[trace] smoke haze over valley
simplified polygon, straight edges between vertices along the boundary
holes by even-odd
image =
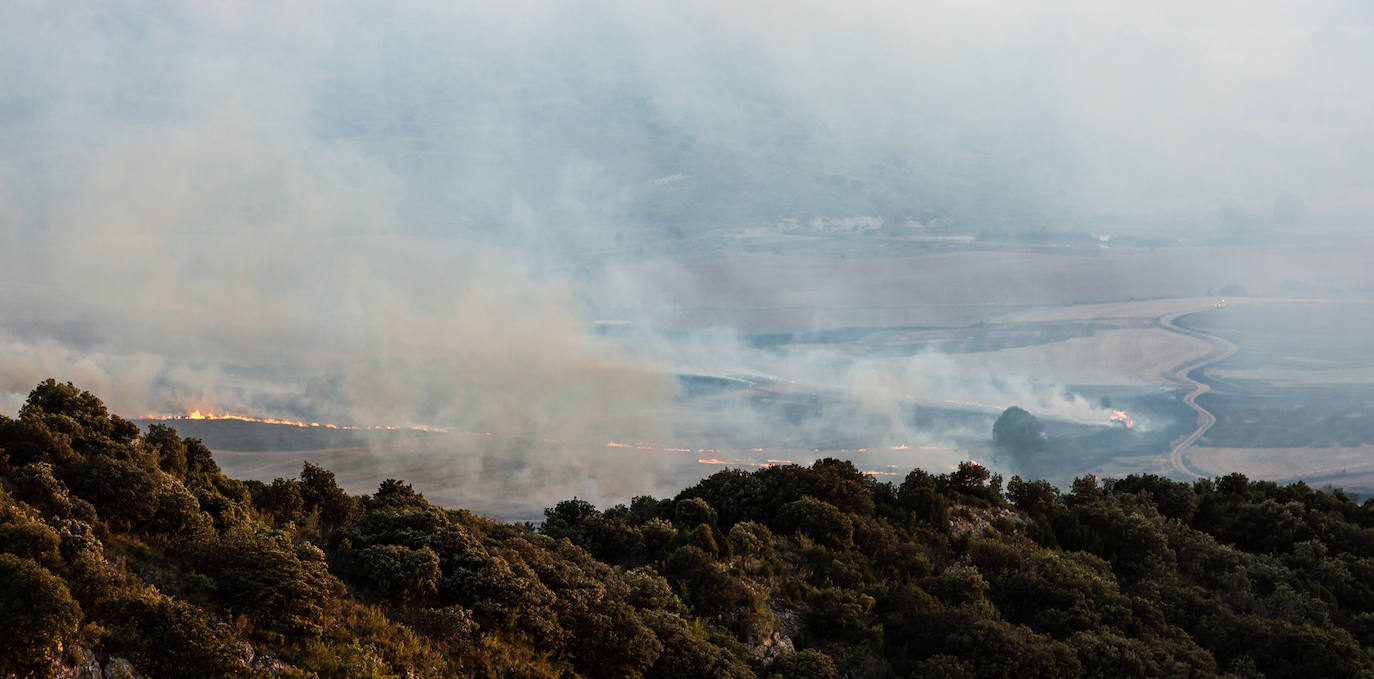
[[[875,475],[977,459],[1002,470],[1060,479],[1093,472],[1219,473],[1229,466],[1374,490],[1374,416],[1360,407],[1374,378],[1360,369],[1374,338],[1373,208],[1374,13],[1365,3],[1156,3],[1135,10],[1087,2],[860,4],[406,3],[81,6],[19,0],[0,8],[0,412],[14,414],[37,382],[51,376],[100,394],[114,412],[165,417],[200,411],[341,425],[425,426],[446,432],[305,439],[265,446],[229,423],[175,421],[187,434],[204,435],[227,470],[270,480],[324,459],[353,491],[405,476],[435,502],[524,518],[573,493],[600,503],[673,490],[719,468],[845,456]],[[1015,404],[1045,421],[1055,451],[1033,462],[1004,456],[988,439],[994,419]],[[1217,336],[1240,349],[1204,367],[1215,394],[1196,396],[1220,423],[1181,451],[1196,417],[1183,403],[1190,362],[1206,360]],[[1244,427],[1251,420],[1288,422],[1286,439]],[[1298,402],[1334,416],[1298,415],[1272,404]],[[1335,456],[1312,463],[1309,447]]]

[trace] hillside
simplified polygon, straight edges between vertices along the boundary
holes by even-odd
[[[265,483],[226,478],[203,443],[157,423],[145,430],[113,414],[93,394],[50,380],[36,387],[16,418],[0,416],[0,623],[0,677],[115,676],[180,677],[1154,677],[1374,677],[1374,505],[1296,483],[1283,486],[1234,474],[1188,484],[1153,476],[1077,480],[1066,494],[1041,481],[1004,480],[972,462],[944,475],[914,469],[898,484],[878,482],[841,460],[718,473],[668,499],[646,497],[602,510],[573,497],[547,510],[543,525],[499,523],[463,510],[435,507],[403,481],[387,480],[372,495],[346,495],[328,470],[307,463],[298,477]]]

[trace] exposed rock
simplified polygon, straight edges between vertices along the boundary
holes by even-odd
[[[103,668],[93,650],[79,646],[68,646],[65,650],[47,669],[37,672],[31,676],[44,679],[145,679],[133,667],[127,659],[119,657],[110,657]]]
[[[757,644],[750,646],[749,650],[752,656],[768,661],[779,655],[795,652],[795,647],[791,638],[778,630],[774,630]]]
[[[1006,508],[979,508],[964,505],[952,508],[949,517],[949,531],[951,536],[958,537],[968,533],[989,536],[1000,532],[998,524],[1010,524],[1012,531],[1023,529],[1028,522],[1025,515]]]
[[[104,669],[103,676],[104,679],[144,679],[139,673],[134,670],[128,660],[120,657],[111,657],[106,664]]]
[[[255,673],[261,676],[276,676],[289,666],[276,657],[269,653],[263,652],[257,654],[249,666]]]
[[[73,667],[62,667],[54,676],[58,679],[104,679],[100,665],[94,653],[89,649],[82,647],[77,647],[70,649],[69,658],[80,658]]]
[[[804,632],[804,618],[802,610],[788,606],[785,602],[779,599],[769,599],[765,605],[767,612],[771,614],[780,632],[786,637],[795,637]]]

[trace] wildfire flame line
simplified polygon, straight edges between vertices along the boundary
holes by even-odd
[[[450,433],[447,429],[418,425],[405,426],[387,425],[344,425],[265,417],[260,417],[195,409],[184,415],[149,414],[138,419],[162,421],[205,420],[228,420],[281,425],[305,428],[322,428],[340,430],[408,430],[441,433]],[[721,450],[712,448],[660,448],[651,444],[639,442],[633,444],[611,441],[604,444],[608,447],[671,452],[720,454]],[[751,459],[738,458],[728,461],[715,457],[704,457],[697,460],[699,464],[714,465],[730,465],[754,467],[765,467],[791,463],[790,459],[769,459],[761,464]],[[1124,411],[1112,410],[1107,420],[1132,428],[1135,422]],[[865,475],[898,475],[897,472],[882,470],[862,470]],[[946,401],[949,403],[982,407],[988,407],[983,404],[969,401]],[[888,447],[894,451],[904,451],[913,449],[910,445],[900,444]],[[868,448],[837,450],[841,453],[868,453]],[[937,446],[919,445],[918,450],[936,450]],[[764,448],[751,448],[751,452],[762,452]],[[485,436],[492,437],[492,432],[485,432]]]
[[[322,428],[340,430],[409,430],[440,433],[449,433],[447,429],[420,425],[403,426],[389,425],[374,425],[368,426],[348,425],[290,420],[268,417],[254,417],[240,414],[218,413],[211,411],[203,412],[197,409],[183,415],[173,415],[151,414],[145,415],[138,419],[164,421],[205,420],[230,420],[281,425],[305,428]]]

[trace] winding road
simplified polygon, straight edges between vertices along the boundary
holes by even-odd
[[[1169,461],[1172,467],[1182,474],[1195,477],[1207,476],[1188,467],[1183,456],[1184,452],[1198,441],[1217,422],[1214,415],[1196,403],[1197,397],[1212,390],[1210,386],[1189,377],[1189,373],[1228,358],[1238,350],[1237,345],[1220,337],[1177,326],[1175,322],[1179,317],[1198,312],[1187,311],[1165,314],[1155,319],[1156,325],[1166,330],[1203,340],[1212,347],[1206,354],[1186,361],[1173,368],[1168,377],[1180,385],[1192,389],[1183,397],[1182,401],[1198,414],[1197,429],[1173,445],[1169,453]]]

